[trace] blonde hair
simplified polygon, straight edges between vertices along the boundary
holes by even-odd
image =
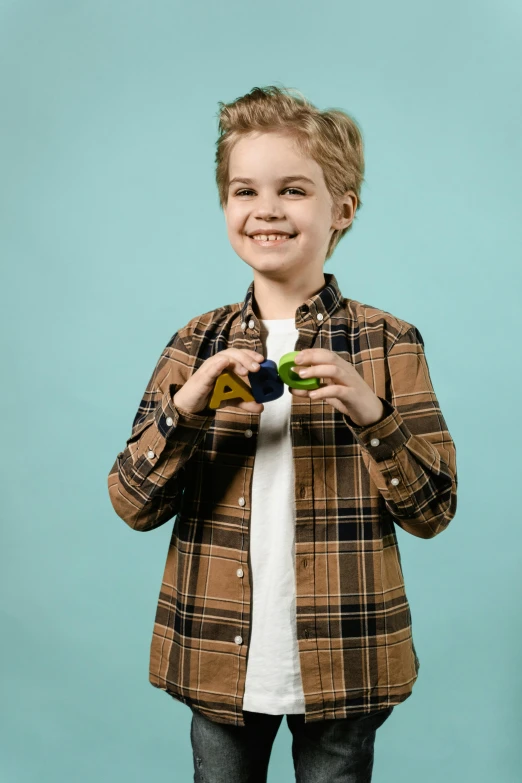
[[[274,132],[290,135],[294,140],[299,151],[303,156],[314,159],[322,168],[325,182],[335,206],[347,190],[353,190],[358,198],[357,211],[361,208],[360,190],[364,177],[364,153],[362,133],[356,121],[340,109],[319,110],[296,89],[273,86],[255,87],[245,95],[228,104],[219,101],[218,121],[219,137],[216,143],[216,179],[221,209],[228,203],[230,154],[236,143],[243,137],[253,132]],[[325,260],[329,259],[339,241],[353,225],[353,221],[347,228],[333,230]]]

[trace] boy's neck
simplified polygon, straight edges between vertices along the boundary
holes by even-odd
[[[320,291],[326,284],[324,274],[321,269],[314,279],[295,280],[282,282],[270,280],[264,277],[254,275],[254,287],[253,308],[259,319],[266,320],[273,320],[294,318],[297,309],[309,298]]]

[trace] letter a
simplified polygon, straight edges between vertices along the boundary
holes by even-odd
[[[209,408],[217,409],[222,401],[239,398],[245,401],[255,401],[249,387],[244,380],[232,372],[224,372],[217,378],[209,404]]]

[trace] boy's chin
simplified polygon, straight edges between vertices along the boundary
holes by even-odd
[[[257,274],[273,280],[286,280],[290,278],[297,279],[297,277],[303,273],[303,264],[297,259],[292,259],[291,263],[287,260],[277,259],[260,259],[243,258],[244,262]]]

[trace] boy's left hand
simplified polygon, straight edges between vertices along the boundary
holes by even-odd
[[[300,390],[289,387],[291,393],[297,396],[310,396],[314,401],[323,399],[342,413],[349,416],[357,426],[368,426],[380,420],[384,413],[384,406],[379,398],[356,370],[352,364],[342,359],[338,354],[323,348],[311,348],[300,351],[294,360],[295,370],[299,376],[304,378],[315,377],[319,379],[323,378],[328,383],[315,390]],[[304,375],[300,374],[300,369],[304,369]]]

